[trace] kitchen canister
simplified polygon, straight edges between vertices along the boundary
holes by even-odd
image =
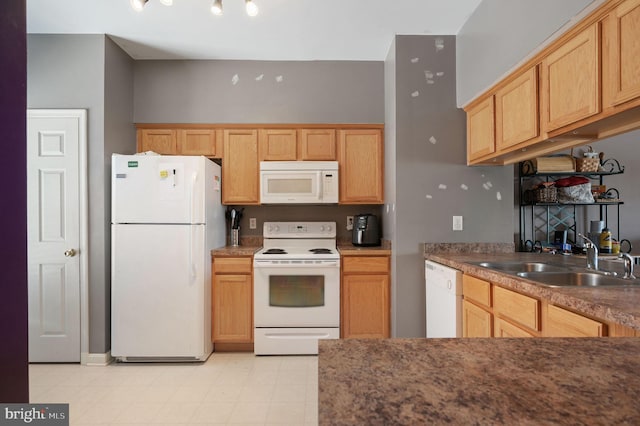
[[[608,254],[612,253],[612,235],[609,229],[605,227],[600,235],[600,241],[599,246],[600,252],[604,254]]]
[[[239,229],[231,229],[230,241],[230,245],[234,247],[238,247],[239,245]]]
[[[605,227],[604,222],[605,221],[599,220],[594,220],[590,222],[590,230],[588,235],[591,240],[596,244],[599,246],[600,235]]]

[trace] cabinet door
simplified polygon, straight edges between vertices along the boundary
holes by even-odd
[[[224,143],[224,154],[222,171],[223,175],[223,190],[222,195],[224,204],[259,204],[259,172],[258,149],[258,131],[253,129],[227,129],[223,131]]]
[[[300,160],[325,161],[336,161],[336,138],[334,129],[300,129]]]
[[[604,324],[550,304],[547,311],[546,331],[545,336],[550,337],[601,337],[605,335],[605,329]]]
[[[471,276],[467,274],[463,274],[463,295],[465,299],[468,299],[488,307],[491,307],[491,284],[488,282]]]
[[[494,96],[491,96],[467,111],[467,160],[469,164],[474,160],[484,157],[495,152],[495,125]]]
[[[542,108],[544,120],[543,124],[546,131],[550,131],[570,124],[598,113],[600,108],[599,71],[599,48],[598,25],[596,22],[544,58],[541,65],[542,79]]]
[[[640,47],[640,0],[627,0],[619,5],[611,14],[607,20],[606,33],[602,35],[608,41],[603,60],[608,61],[608,74],[603,76],[603,83],[608,84],[606,92],[608,96],[604,103],[608,105],[616,105],[640,97]]]
[[[383,144],[382,133],[378,128],[369,130],[340,130],[338,139],[339,183],[340,189],[339,200],[340,204],[380,204],[384,203],[383,194],[383,181],[384,177],[383,162]]]
[[[389,279],[388,274],[383,275],[343,275],[342,292],[342,338],[389,338]]]
[[[494,321],[494,337],[534,337],[531,333],[504,320],[495,316]]]
[[[200,155],[212,157],[216,156],[216,133],[214,129],[180,129],[178,135],[178,153],[181,155]]]
[[[537,137],[539,133],[538,74],[536,65],[526,72],[520,75],[496,92],[495,97],[496,147],[498,151],[521,143]]]
[[[153,151],[160,154],[172,155],[177,154],[177,131],[173,129],[139,129],[137,134],[138,138],[138,152]]]
[[[540,331],[540,301],[525,295],[506,289],[493,285],[493,302],[494,314],[499,314],[510,319],[517,323],[536,331]]]
[[[260,161],[292,161],[297,159],[297,133],[295,129],[261,129],[259,134],[260,138]]]
[[[491,313],[463,299],[463,310],[462,314],[463,328],[463,337],[492,337],[492,317]]]
[[[212,314],[213,322],[213,342],[251,343],[253,339],[253,323],[252,280],[251,275],[215,275],[213,285],[213,310]]]

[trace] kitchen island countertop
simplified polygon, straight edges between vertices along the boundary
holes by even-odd
[[[319,425],[329,425],[501,424],[587,424],[591,425],[640,424],[640,405],[637,400],[640,389],[640,338],[558,338],[504,339],[371,339],[321,340],[319,344],[318,375],[319,379]]]

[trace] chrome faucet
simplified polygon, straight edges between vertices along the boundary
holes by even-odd
[[[623,279],[633,279],[637,278],[633,275],[634,267],[634,260],[632,256],[627,253],[620,253],[619,258],[623,259],[624,265],[624,274]]]
[[[598,249],[596,244],[592,240],[580,233],[577,235],[587,241],[586,247],[587,249],[587,268],[589,269],[598,270]]]

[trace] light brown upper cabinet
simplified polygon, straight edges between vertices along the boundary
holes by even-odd
[[[640,0],[627,0],[616,7],[604,21],[603,42],[604,49],[603,60],[603,98],[605,106],[613,106],[640,97]]]
[[[297,131],[294,129],[260,129],[259,133],[260,149],[260,161],[293,161],[297,159]]]
[[[494,96],[491,96],[467,110],[467,161],[470,162],[494,153],[496,148],[495,143],[495,134],[494,117],[495,113],[494,104]]]
[[[336,133],[335,129],[326,129],[319,128],[315,129],[300,129],[299,150],[301,160],[324,161],[332,161],[336,160]]]
[[[213,129],[178,129],[178,148],[177,152],[181,155],[201,155],[211,157],[220,156],[216,151],[216,131]]]
[[[384,177],[383,162],[383,142],[382,131],[378,129],[343,129],[338,131],[338,146],[339,180],[340,191],[339,204],[384,204],[383,191],[383,181]]]
[[[543,128],[549,132],[571,124],[596,114],[600,111],[600,92],[599,87],[600,77],[599,54],[600,49],[598,23],[593,23],[545,57],[541,64],[542,87],[541,94],[543,122]]]
[[[138,129],[137,132],[138,148],[138,152],[152,151],[160,154],[164,154],[168,155],[177,154],[178,150],[177,145],[177,131],[174,129]]]
[[[223,204],[259,204],[259,171],[258,148],[258,129],[226,129],[223,131],[224,153],[222,168],[222,194]]]
[[[538,67],[534,66],[512,80],[495,93],[495,114],[496,150],[500,151],[530,140],[534,141],[540,135],[539,118],[538,85]]]

